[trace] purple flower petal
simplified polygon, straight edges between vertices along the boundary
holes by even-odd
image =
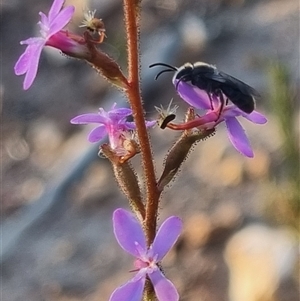
[[[106,129],[104,125],[101,125],[95,128],[89,133],[88,137],[88,141],[92,143],[98,142],[99,141],[105,137],[107,133]]]
[[[41,35],[45,38],[45,36],[48,31],[50,26],[48,18],[43,12],[39,12],[40,20],[38,23],[39,27],[40,27],[40,31]]]
[[[65,0],[54,0],[54,1],[49,11],[49,20],[52,21],[60,11],[63,5]]]
[[[140,224],[133,214],[121,208],[118,209],[113,212],[113,221],[114,233],[117,240],[120,246],[126,251],[134,256],[138,258],[141,256],[141,249],[146,252],[146,242],[144,234],[142,228]]]
[[[154,127],[157,123],[157,121],[155,120],[151,121],[146,121],[146,126],[147,128]]]
[[[89,114],[85,114],[79,115],[73,118],[70,122],[73,124],[81,124],[98,123],[106,123],[107,119],[102,116],[98,114],[92,113],[87,113]]]
[[[124,118],[128,116],[132,115],[132,110],[128,108],[115,108],[111,110],[108,113],[110,118],[115,117],[119,118],[120,119]]]
[[[191,106],[200,109],[211,109],[211,103],[209,98],[206,92],[188,83],[182,81],[178,84],[177,89],[177,91],[181,98]],[[174,85],[176,86],[176,81]]]
[[[160,261],[172,247],[174,245],[178,238],[182,229],[182,223],[181,219],[175,216],[171,216],[173,217],[170,217],[166,220],[164,222],[160,227],[157,233],[153,243],[152,246],[153,254],[157,254],[158,256],[157,261]]]
[[[228,131],[228,136],[231,142],[236,149],[244,155],[248,157],[252,157],[254,156],[252,148],[243,128],[237,120],[237,119],[233,117],[234,118],[229,118],[225,120]]]
[[[44,42],[43,39],[39,38],[30,38],[26,40],[21,42],[21,44],[28,44],[24,52],[19,58],[14,67],[14,68],[16,75],[21,75],[27,72],[27,71],[29,67],[30,61],[33,57],[34,52],[35,54],[35,49],[37,48],[36,44],[41,44],[40,48],[41,47],[42,47]]]
[[[67,6],[56,16],[54,20],[52,20],[50,24],[49,37],[54,34],[56,33],[66,26],[69,22],[75,10],[74,6]]]
[[[179,295],[175,287],[172,282],[164,277],[164,276],[158,268],[155,272],[148,274],[148,275],[152,283],[157,297],[159,301],[178,301],[179,299]]]
[[[31,45],[28,46],[31,50],[32,51],[30,61],[28,61],[29,65],[28,66],[28,70],[27,70],[23,84],[24,91],[25,90],[27,90],[32,84],[35,79],[37,73],[39,61],[42,49],[43,49],[43,44],[38,44],[31,47],[30,47]]]
[[[125,124],[126,129],[131,130],[135,130],[136,129],[136,125],[135,122],[130,122],[126,121]]]
[[[127,130],[134,130],[136,129],[136,125],[135,122],[130,122],[126,121],[125,124]],[[157,123],[157,121],[155,120],[153,121],[146,121],[145,123],[147,128],[149,128],[154,127]]]
[[[133,279],[122,286],[118,287],[112,294],[109,300],[110,301],[141,301],[144,287],[145,283],[145,277],[143,277],[138,280]]]
[[[21,75],[25,73],[26,73],[25,78],[23,84],[23,88],[26,90],[31,86],[36,76],[38,67],[38,64],[42,49],[44,45],[44,41],[40,39],[33,39],[35,40],[35,44],[31,44],[27,46],[25,51],[20,57],[16,63],[14,68],[16,75]]]
[[[256,124],[265,124],[267,122],[267,118],[262,114],[256,111],[254,111],[250,114],[243,114],[243,117]]]

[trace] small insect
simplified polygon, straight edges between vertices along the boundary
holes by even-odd
[[[229,100],[241,110],[246,113],[251,113],[255,107],[255,98],[260,96],[256,90],[243,82],[219,70],[215,66],[200,62],[193,63],[195,64],[187,63],[178,68],[164,63],[156,63],[149,66],[151,68],[157,66],[163,66],[169,68],[159,72],[154,79],[157,79],[162,73],[169,72],[175,72],[174,78],[176,82],[176,90],[181,81],[188,82],[206,92],[212,103],[212,94],[220,98],[222,107],[226,104],[223,95],[227,97],[226,103]]]

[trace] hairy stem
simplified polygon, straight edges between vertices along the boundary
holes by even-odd
[[[148,245],[152,244],[156,231],[156,222],[159,198],[160,193],[157,188],[152,155],[149,139],[145,124],[144,113],[140,91],[139,62],[139,22],[140,8],[139,1],[133,0],[124,0],[124,6],[125,22],[127,37],[128,65],[128,80],[129,86],[126,91],[133,112],[133,116],[136,124],[138,136],[141,148],[142,162],[145,175],[146,189],[147,196],[146,203],[146,214],[144,226],[145,226],[147,241]]]

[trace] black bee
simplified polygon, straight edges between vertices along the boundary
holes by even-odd
[[[158,73],[155,78],[156,80],[163,72],[175,72],[174,78],[177,80],[176,89],[181,81],[188,82],[202,90],[206,91],[211,101],[212,101],[211,95],[215,95],[220,98],[223,107],[225,102],[223,96],[223,94],[242,111],[249,114],[255,109],[255,97],[259,97],[259,93],[253,88],[241,81],[219,70],[215,66],[200,62],[193,63],[195,64],[187,63],[178,68],[162,63],[156,63],[149,66],[150,68],[156,66],[163,66],[168,68]]]

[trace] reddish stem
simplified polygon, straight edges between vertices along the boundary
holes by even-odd
[[[147,191],[145,225],[147,241],[149,246],[153,241],[156,233],[156,221],[159,197],[160,193],[157,188],[152,155],[149,139],[145,123],[144,112],[140,93],[139,60],[139,42],[138,35],[139,23],[138,25],[140,10],[139,1],[133,0],[124,0],[124,8],[125,22],[127,37],[128,65],[128,78],[129,86],[126,91],[133,112],[133,116],[136,124],[137,132],[141,148],[142,160],[145,176],[146,187]]]

